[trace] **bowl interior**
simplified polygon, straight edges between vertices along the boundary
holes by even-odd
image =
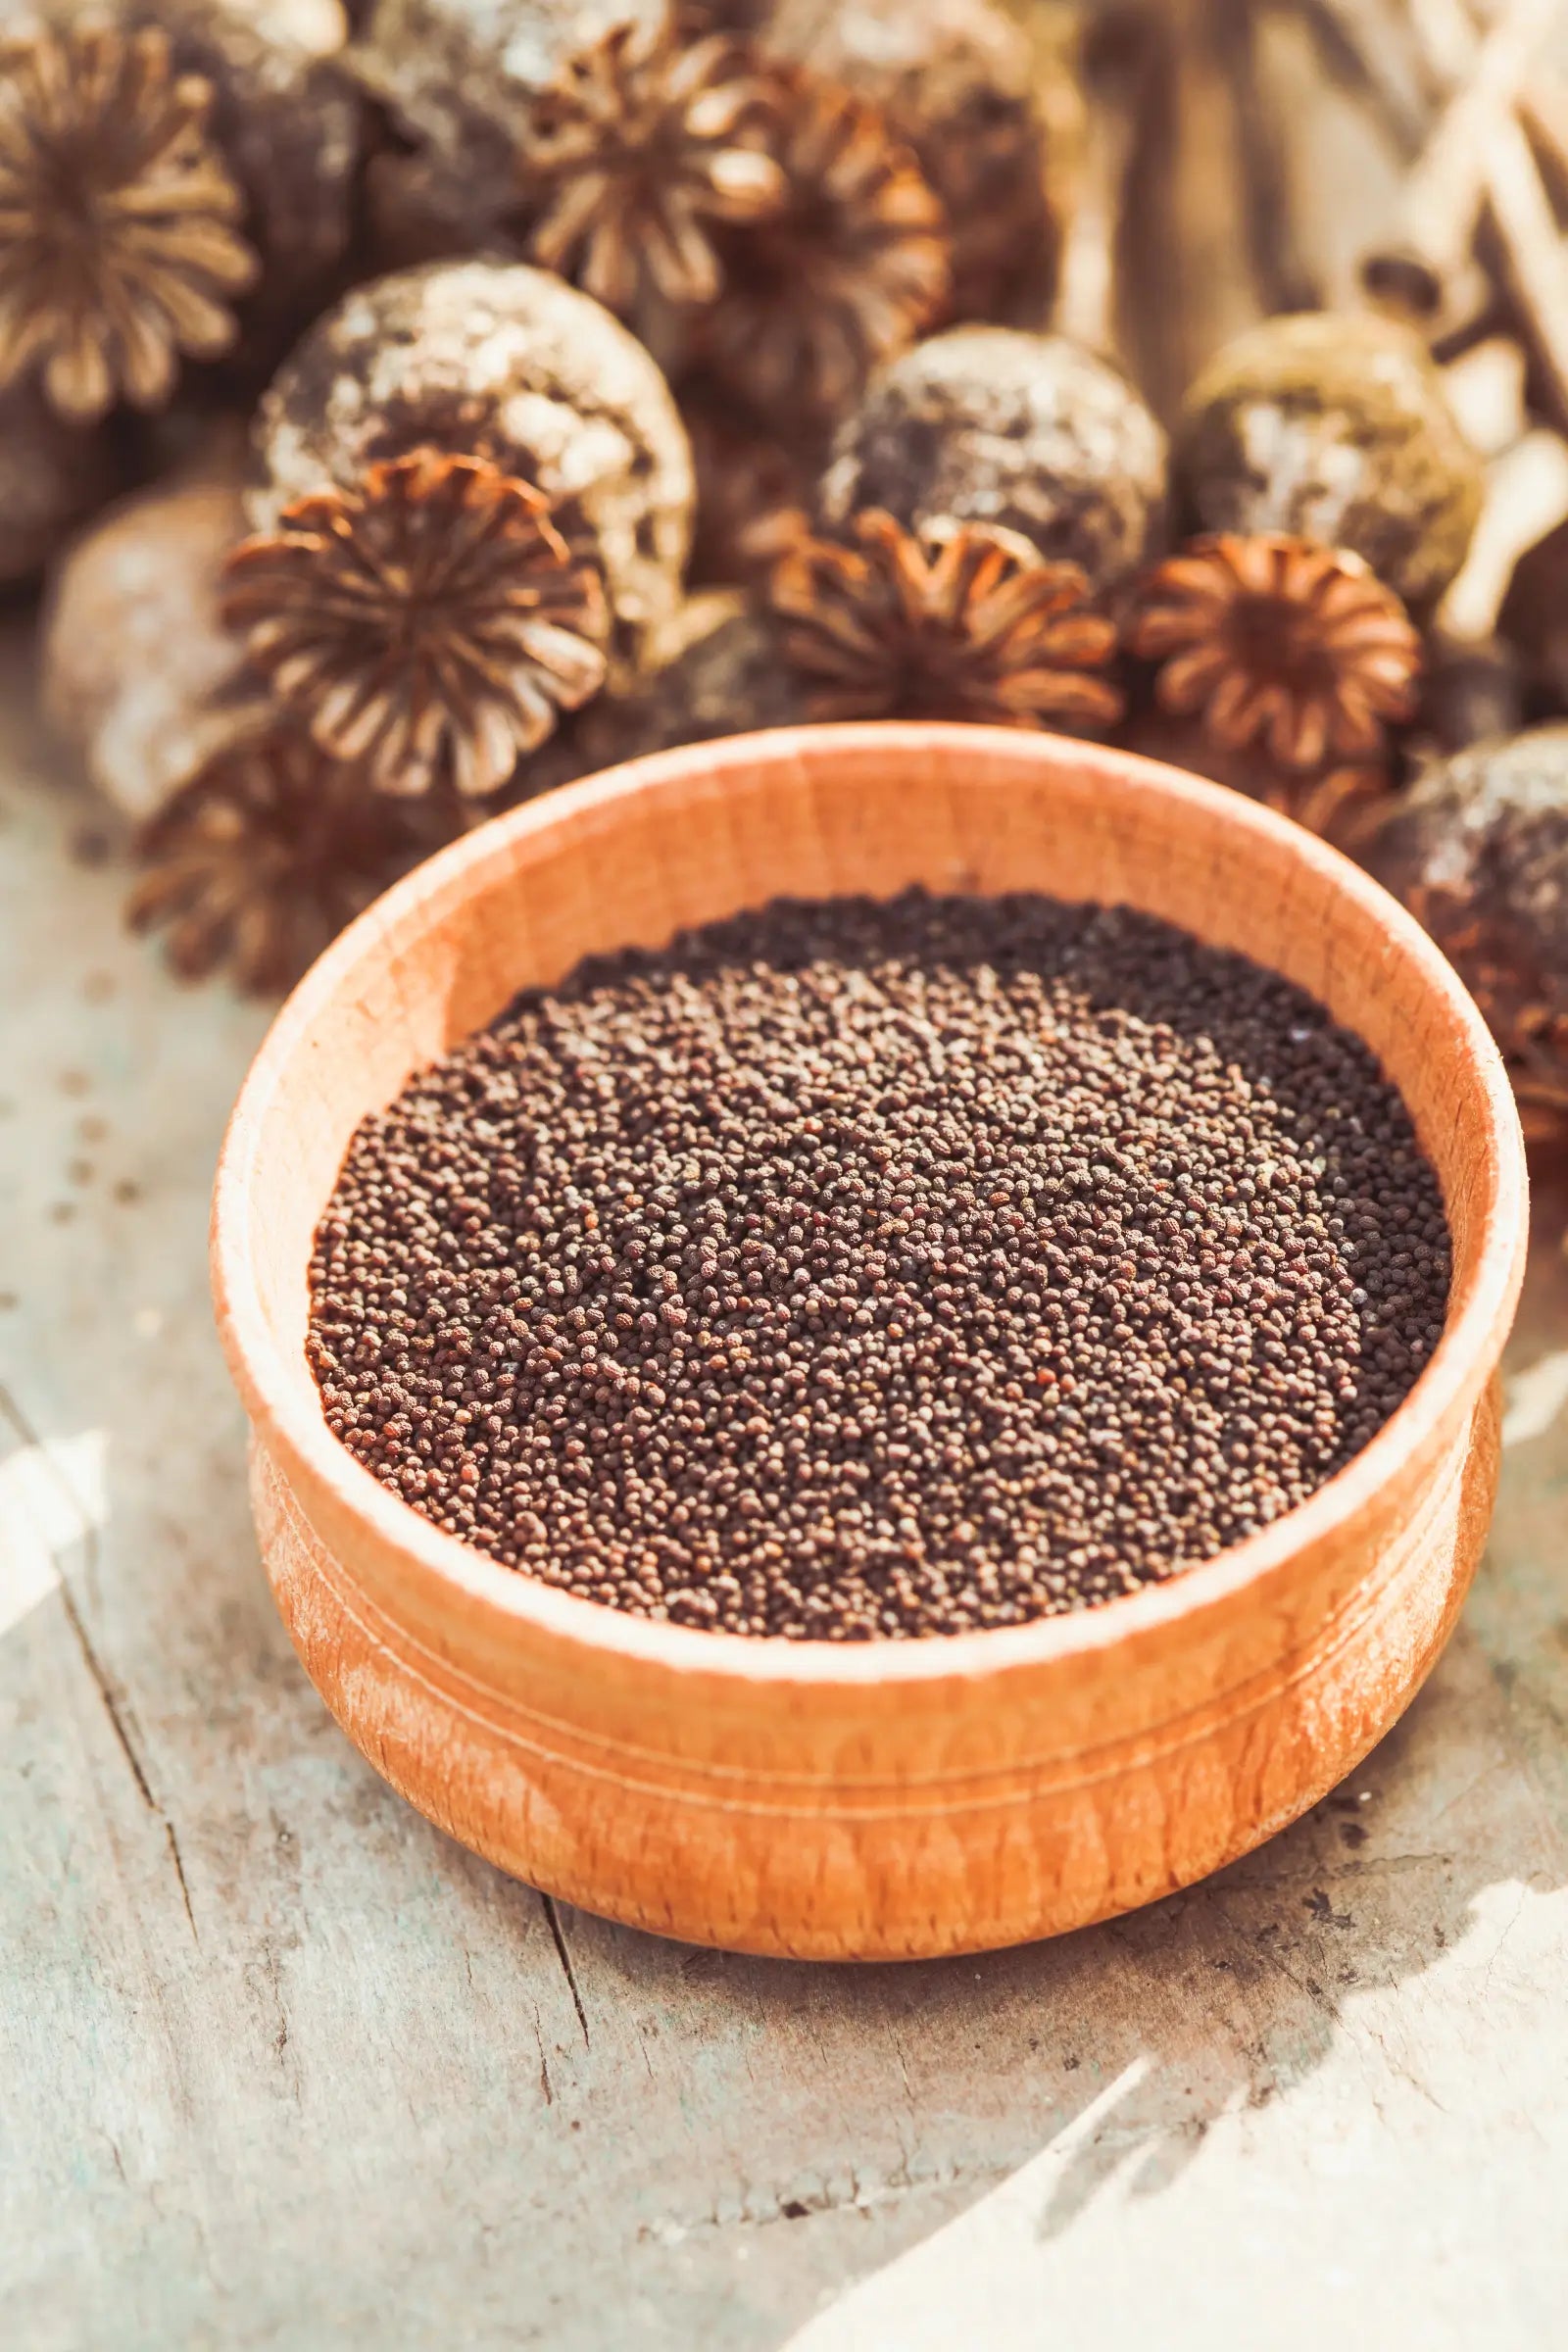
[[[220,1286],[239,1334],[230,1341],[253,1404],[308,1416],[330,1446],[303,1359],[311,1240],[356,1125],[418,1068],[498,1012],[520,987],[557,980],[585,953],[662,942],[678,929],[779,895],[891,894],[911,883],[979,894],[1023,889],[1130,904],[1273,967],[1307,989],[1371,1047],[1403,1095],[1441,1179],[1455,1245],[1455,1276],[1447,1328],[1416,1394],[1467,1377],[1505,1326],[1522,1260],[1525,1218],[1524,1157],[1506,1076],[1478,1013],[1445,960],[1392,899],[1336,853],[1239,796],[1139,759],[1054,737],[956,726],[887,725],[789,730],[666,753],[548,797],[471,834],[399,886],[333,946],[280,1013],[236,1111],[215,1209]]]

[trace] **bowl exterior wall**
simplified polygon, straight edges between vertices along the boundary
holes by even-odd
[[[1127,1719],[1152,1727],[1085,1747],[1067,1723],[1054,1742],[1041,1735],[1057,1667],[1042,1661],[1014,1704],[1000,1706],[989,1677],[956,1675],[904,1688],[894,1740],[881,1739],[864,1690],[839,1685],[797,1725],[786,1771],[770,1717],[722,1755],[683,1756],[632,1741],[607,1715],[591,1671],[550,1715],[517,1704],[503,1674],[479,1678],[427,1647],[383,1609],[322,1542],[266,1449],[253,1450],[253,1495],[269,1575],[297,1650],[334,1716],[378,1772],[439,1827],[504,1869],[583,1908],[687,1941],[783,1957],[843,1961],[934,1957],[1011,1944],[1072,1929],[1159,1898],[1247,1852],[1321,1799],[1391,1728],[1442,1650],[1476,1567],[1496,1490],[1498,1414],[1493,1388],[1397,1532],[1367,1551],[1338,1609],[1324,1616],[1278,1615],[1269,1656],[1181,1712],[1164,1652],[1115,1663]]]

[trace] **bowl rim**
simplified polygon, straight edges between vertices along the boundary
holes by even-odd
[[[414,869],[361,914],[315,962],[280,1007],[249,1068],[223,1136],[212,1204],[210,1272],[224,1355],[251,1421],[292,1487],[297,1467],[330,1493],[369,1539],[463,1603],[553,1640],[684,1679],[846,1689],[956,1680],[1087,1657],[1205,1613],[1343,1532],[1455,1411],[1474,1404],[1494,1369],[1521,1287],[1527,1247],[1528,1176],[1522,1128],[1501,1054],[1462,981],[1416,920],[1370,875],[1316,836],[1239,792],[1140,755],[1050,733],[933,720],[795,725],[691,744],[635,759],[550,792],[473,829]],[[1359,904],[1463,1034],[1468,1082],[1479,1089],[1488,1132],[1487,1194],[1476,1205],[1479,1242],[1437,1347],[1406,1397],[1365,1447],[1312,1495],[1257,1534],[1158,1583],[1080,1611],[930,1639],[838,1643],[708,1631],[640,1617],[556,1590],[439,1530],[380,1484],[329,1432],[304,1353],[291,1362],[274,1339],[261,1297],[253,1249],[258,1150],[269,1106],[295,1055],[388,932],[438,901],[445,907],[514,862],[515,846],[583,814],[612,815],[625,801],[734,767],[841,765],[874,743],[879,752],[978,749],[1049,771],[1073,767],[1118,793],[1179,801],[1272,845]]]

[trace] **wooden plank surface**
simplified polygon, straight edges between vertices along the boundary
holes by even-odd
[[[211,1334],[204,1262],[207,1189],[222,1120],[266,1016],[216,992],[181,992],[117,924],[122,873],[83,857],[94,810],[66,781],[26,710],[24,637],[0,644],[0,2237],[6,2340],[30,2347],[429,2345],[664,2352],[953,2352],[953,2347],[1319,2346],[1341,2334],[1443,2348],[1556,2345],[1568,2289],[1568,1269],[1554,1248],[1568,1194],[1543,1199],[1527,1310],[1512,1350],[1505,1486],[1491,1554],[1454,1644],[1405,1722],[1335,1799],[1247,1863],[1143,1915],[1051,1945],[940,1967],[813,1971],[684,1951],[548,1905],[446,1842],[389,1793],[335,1731],[292,1659],[258,1568],[245,1501],[240,1420]]]

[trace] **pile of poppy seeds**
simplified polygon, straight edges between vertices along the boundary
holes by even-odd
[[[811,1640],[908,1638],[1009,1625],[1101,1602],[1170,1575],[1269,1524],[1346,1465],[1404,1397],[1442,1332],[1450,1251],[1439,1188],[1400,1101],[1366,1049],[1295,985],[1144,914],[1022,894],[990,901],[907,893],[894,901],[781,902],[645,950],[584,961],[559,988],[530,991],[360,1127],[315,1244],[309,1353],[331,1428],[362,1464],[428,1520],[510,1566],[587,1599],[681,1625]]]

